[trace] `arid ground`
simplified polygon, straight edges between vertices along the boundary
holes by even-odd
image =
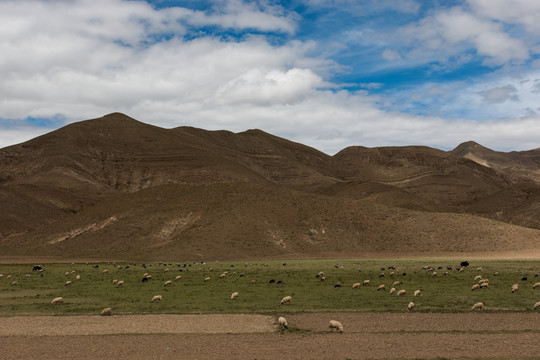
[[[0,322],[1,359],[223,359],[347,359],[476,358],[525,359],[540,358],[540,313],[481,313],[459,314],[405,313],[312,313],[286,316],[291,330],[282,333],[277,329],[274,316],[253,314],[175,315],[127,315],[107,317],[93,316],[58,316],[4,317]],[[331,333],[327,327],[329,319],[338,319],[344,324],[344,333]]]

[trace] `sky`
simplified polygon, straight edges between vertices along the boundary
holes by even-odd
[[[129,1],[125,0],[0,0],[0,148],[26,141],[74,122],[95,118],[114,112],[122,112],[142,122],[168,128],[191,126],[208,130],[227,130],[238,132],[256,128],[281,137],[310,146],[331,155],[349,146],[371,147],[422,145],[449,151],[465,141],[473,140],[496,151],[519,151],[540,148],[540,21],[540,1],[520,0],[172,0]]]

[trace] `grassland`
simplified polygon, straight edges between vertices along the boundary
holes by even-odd
[[[176,313],[246,313],[357,312],[406,312],[408,303],[414,300],[417,312],[469,312],[474,302],[483,301],[486,307],[484,311],[501,312],[506,311],[515,312],[532,311],[534,303],[540,300],[540,289],[533,290],[533,284],[540,280],[534,276],[540,272],[540,261],[494,260],[473,260],[463,273],[458,272],[460,261],[456,260],[378,260],[306,260],[193,263],[176,262],[160,263],[121,263],[59,263],[43,264],[43,272],[32,271],[33,264],[0,264],[0,274],[4,275],[0,280],[0,315],[75,314],[95,314],[105,307],[113,307],[115,314]],[[489,288],[471,292],[477,274],[489,279]],[[394,280],[403,283],[397,289],[405,289],[408,294],[402,297],[388,294]],[[289,294],[294,300],[291,305],[280,305],[280,299]],[[352,290],[353,283],[370,280],[371,285]],[[59,305],[49,304],[57,296],[64,297],[64,303]],[[520,291],[511,294],[510,287],[515,283],[520,283]],[[163,298],[162,302],[151,303],[152,296],[160,294]],[[152,274],[152,280],[142,283],[144,273]],[[112,280],[124,280],[125,286],[116,287]],[[315,275],[322,270],[327,280],[322,281]],[[421,297],[412,297],[415,289],[423,291]],[[230,300],[232,292],[240,292],[237,300]],[[379,284],[385,284],[387,291],[376,291]],[[435,276],[424,267],[433,267],[439,276]],[[172,286],[164,286],[165,280],[172,280]],[[65,281],[71,281],[73,285],[65,286]],[[202,281],[209,276],[211,281]],[[226,271],[226,277],[219,278]],[[179,274],[181,279],[174,281]],[[341,287],[334,286],[341,282]]]

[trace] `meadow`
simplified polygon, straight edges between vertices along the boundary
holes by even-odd
[[[539,281],[540,260],[474,260],[463,272],[459,272],[460,261],[449,259],[424,259],[328,260],[313,260],[189,262],[144,263],[140,262],[94,263],[44,263],[41,272],[31,270],[34,264],[0,264],[0,316],[21,315],[98,314],[104,307],[111,307],[116,314],[174,313],[178,314],[201,313],[260,313],[265,314],[315,312],[407,312],[407,303],[415,301],[415,312],[470,312],[473,304],[480,301],[484,303],[486,312],[518,312],[533,311],[533,305],[540,300],[540,288],[533,289],[533,284]],[[471,291],[477,275],[489,279],[489,288]],[[389,295],[394,280],[402,283],[396,290],[406,289],[407,294],[403,296]],[[280,300],[285,296],[293,296],[291,305],[281,305]],[[352,284],[369,280],[371,285],[353,289]],[[65,303],[53,305],[51,299],[62,296]],[[151,302],[153,295],[162,295],[163,302]],[[511,293],[511,286],[516,283],[520,285],[519,292]],[[148,282],[141,282],[145,272],[153,276]],[[125,284],[120,287],[114,285],[113,280],[123,280]],[[376,291],[379,284],[385,284],[386,291]],[[239,292],[237,300],[230,299],[232,292]],[[413,291],[420,289],[422,296],[414,297]],[[325,281],[315,276],[324,271]],[[172,280],[172,285],[164,287],[166,280]],[[437,277],[426,268],[433,267]],[[66,281],[73,282],[69,287],[65,285]],[[226,276],[220,277],[226,271]]]

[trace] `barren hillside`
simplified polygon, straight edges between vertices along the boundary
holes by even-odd
[[[6,255],[48,255],[74,257],[130,257],[165,259],[192,259],[293,257],[364,256],[368,254],[438,254],[483,251],[511,251],[538,248],[540,237],[540,186],[538,180],[539,151],[493,154],[492,150],[463,144],[450,153],[424,147],[365,148],[352,146],[331,157],[309,147],[256,130],[240,133],[209,131],[188,127],[165,129],[145,124],[121,114],[115,113],[101,118],[75,123],[22,144],[0,149],[0,253]]]

